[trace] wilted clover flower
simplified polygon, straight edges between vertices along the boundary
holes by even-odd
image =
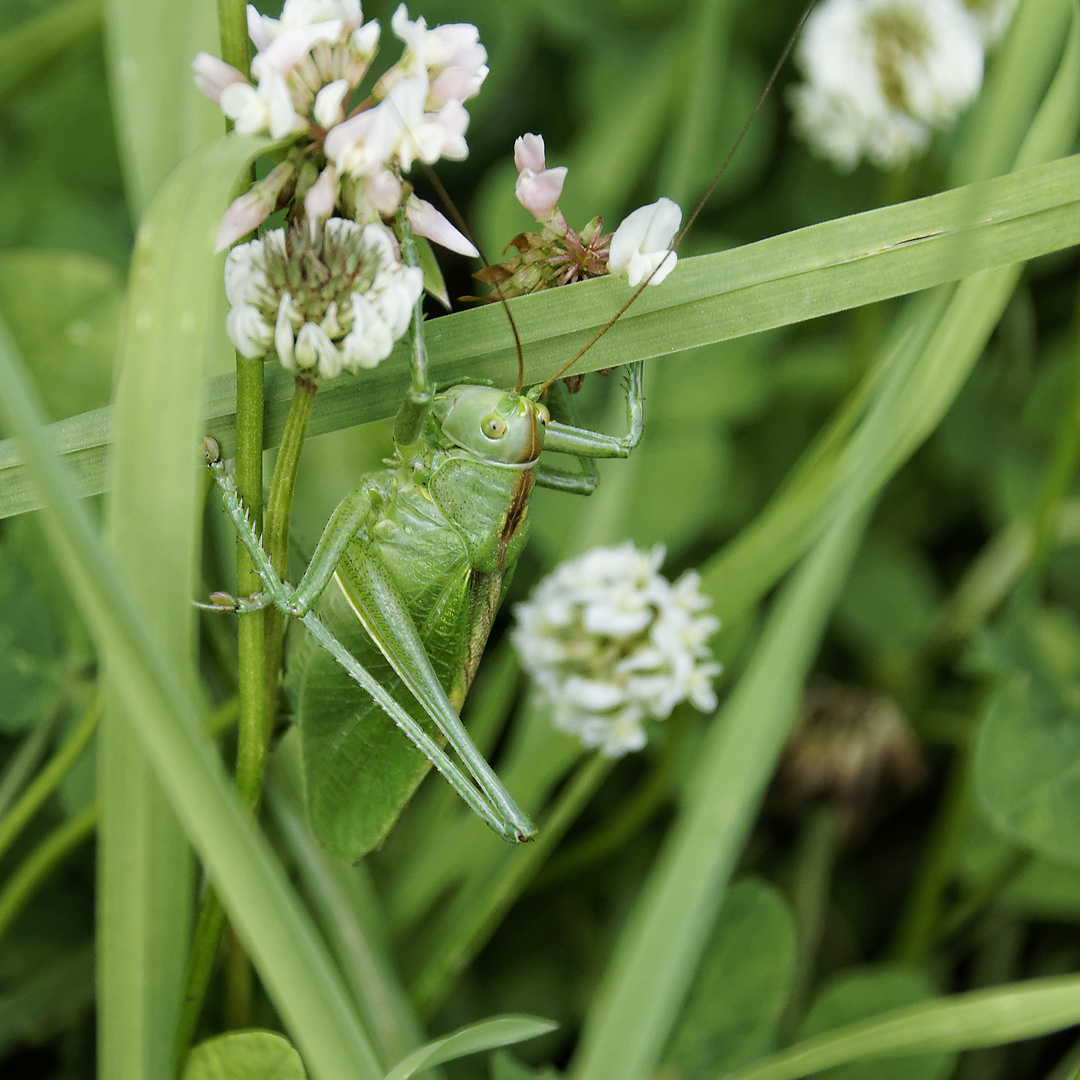
[[[795,55],[806,81],[790,91],[795,129],[822,155],[844,170],[853,168],[863,156],[885,169],[900,166],[927,147],[932,129],[948,127],[976,96],[982,83],[984,42],[1009,17],[998,0],[826,0],[810,15]]]
[[[889,783],[908,788],[924,777],[925,768],[917,741],[906,719],[894,702],[864,689],[819,677],[810,682],[805,690],[799,719],[785,747],[777,770],[776,787],[786,803],[797,812],[813,801],[826,800],[838,811],[847,827],[856,827],[864,821],[875,796]]]
[[[710,603],[699,591],[700,576],[690,571],[673,584],[657,572],[665,554],[661,544],[644,553],[628,543],[616,548],[597,548],[562,565],[539,584],[530,600],[517,606],[513,639],[523,665],[553,708],[553,724],[612,758],[641,748],[646,744],[645,718],[666,719],[676,704],[688,700],[701,711],[712,711],[718,702],[711,683],[722,667],[712,661],[707,641],[720,625],[716,617],[700,614]]]
[[[235,247],[227,257],[225,271],[226,292],[230,307],[226,325],[230,339],[242,355],[252,358],[275,353],[285,368],[293,372],[331,379],[342,371],[373,367],[390,353],[394,343],[405,331],[423,286],[421,269],[401,264],[393,235],[381,224],[362,225],[334,217],[323,224],[305,223],[270,231],[260,239]]]

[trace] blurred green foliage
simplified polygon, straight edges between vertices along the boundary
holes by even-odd
[[[1053,490],[1050,471],[1078,420],[1077,252],[1043,256],[1028,267],[978,365],[937,430],[883,492],[814,667],[841,682],[889,698],[909,719],[927,766],[917,791],[879,790],[864,821],[840,841],[828,870],[822,925],[810,966],[815,989],[799,1037],[944,993],[1080,967],[1080,785],[1080,537],[1057,532],[1057,510],[1078,497],[1072,472]],[[490,55],[491,76],[471,107],[470,158],[440,171],[490,260],[530,221],[513,197],[512,140],[527,130],[545,135],[548,163],[570,166],[563,209],[575,225],[599,213],[611,227],[633,206],[667,193],[689,207],[731,145],[800,12],[796,2],[600,0],[527,3],[435,0],[411,11],[435,22],[475,21]],[[605,463],[593,506],[545,491],[533,498],[532,544],[513,583],[512,604],[561,558],[592,542],[664,543],[669,576],[703,563],[767,507],[813,439],[866,374],[902,301],[890,301],[666,358],[649,368],[647,438],[629,462]],[[0,95],[0,308],[55,420],[109,401],[125,277],[133,244],[101,32],[88,30]],[[707,725],[680,710],[641,756],[618,764],[543,873],[521,895],[430,1018],[435,1033],[495,1012],[523,1011],[558,1019],[560,1031],[506,1053],[445,1065],[447,1079],[553,1077],[567,1065],[609,956],[682,800]],[[797,947],[789,899],[796,890],[804,818],[775,790],[757,820],[727,894],[658,1077],[697,1080],[740,1066],[774,1049]],[[0,815],[8,810],[87,702],[94,673],[88,642],[31,519],[0,525]],[[93,856],[80,849],[42,887],[0,944],[0,1072],[13,1078],[93,1076]],[[788,72],[769,98],[681,253],[712,251],[942,189],[965,141],[964,121],[903,174],[885,178],[866,166],[840,178],[791,138],[783,102]],[[318,436],[306,447],[293,518],[298,568],[339,498],[389,451],[387,424]],[[426,827],[465,866],[491,866],[432,780],[394,838],[369,860],[375,899],[395,896]],[[973,643],[945,632],[952,599],[988,563],[993,541],[1012,526],[1037,534],[1051,521],[1043,564],[1003,570],[988,583]],[[0,863],[1,882],[53,827],[92,801],[92,760],[88,756]],[[986,1077],[1046,1077],[1068,1045],[1050,1038],[983,1060]],[[842,1067],[829,1076],[944,1080],[955,1059],[940,1055]],[[232,631],[205,625],[200,662],[215,701],[231,691]],[[623,423],[616,378],[589,377],[578,401],[583,419],[607,431]],[[724,692],[736,683],[761,621],[756,607],[720,635]],[[409,974],[421,967],[417,922],[390,912],[379,946]],[[232,540],[211,509],[205,560],[208,587],[225,584]],[[0,40],[63,4],[0,0]],[[472,292],[468,266],[451,258],[446,271],[452,297]],[[447,903],[455,881],[437,881],[415,918]],[[279,1022],[268,997],[257,997],[256,1020],[269,1028]],[[364,12],[387,27],[395,3],[370,2]],[[927,906],[937,914],[925,932],[901,934]],[[221,1001],[215,991],[202,1034],[219,1031]],[[861,968],[893,957],[912,966]],[[1018,944],[1002,954],[1003,924]],[[214,1067],[192,1062],[190,1080]]]

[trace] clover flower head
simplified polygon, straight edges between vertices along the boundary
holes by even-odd
[[[395,240],[386,226],[373,223],[362,226],[346,219],[332,218],[323,223],[310,223],[270,231],[260,239],[232,248],[225,262],[225,286],[230,308],[225,327],[240,354],[252,358],[274,354],[289,372],[330,379],[342,372],[374,367],[385,358],[405,331],[423,286],[421,269],[402,265]]]
[[[927,146],[933,129],[948,127],[979,93],[983,73],[983,44],[974,19],[961,0],[828,0],[814,10],[804,29],[795,58],[806,79],[790,91],[795,128],[818,154],[831,160],[839,169],[851,170],[863,156],[882,168],[900,167]]]
[[[701,711],[713,711],[718,703],[711,682],[722,668],[712,661],[707,641],[720,625],[715,617],[702,613],[710,601],[700,593],[700,577],[690,572],[673,584],[659,573],[665,550],[659,545],[645,553],[629,543],[613,548],[597,548],[562,565],[538,585],[530,600],[517,606],[513,639],[523,665],[553,709],[553,724],[611,758],[642,748],[646,744],[645,719],[665,719],[678,703],[688,700]]]
[[[406,44],[402,58],[379,78],[370,96],[356,104],[354,97],[378,52],[380,23],[364,20],[360,0],[287,0],[277,20],[248,7],[248,31],[257,51],[251,63],[251,78],[209,54],[200,53],[192,64],[197,87],[220,106],[241,134],[266,134],[291,141],[273,181],[262,180],[230,206],[219,232],[219,249],[234,242],[276,210],[296,204],[290,216],[324,221],[340,210],[361,224],[390,219],[410,194],[401,178],[417,160],[431,165],[441,157],[461,160],[469,154],[465,135],[470,119],[463,104],[478,92],[487,74],[486,52],[473,25],[453,24],[428,29],[423,19],[411,20],[402,4],[391,20],[396,35]],[[416,233],[475,256],[475,249],[435,208],[411,198],[405,210]]]
[[[675,266],[678,258],[670,247],[682,221],[682,211],[671,199],[661,198],[656,202],[637,209],[625,218],[612,236],[608,266],[609,273],[627,278],[632,288],[646,280],[652,285],[659,285]]]

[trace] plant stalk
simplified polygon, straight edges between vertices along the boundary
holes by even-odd
[[[961,842],[969,806],[971,751],[967,748],[958,751],[950,773],[942,804],[935,820],[931,837],[914,885],[910,892],[897,930],[889,951],[891,958],[899,963],[920,964],[937,939],[942,895],[952,876],[956,852]]]
[[[829,905],[833,874],[843,839],[843,828],[838,812],[829,806],[819,806],[810,812],[803,822],[796,858],[792,900],[796,927],[796,954],[790,994],[781,1021],[781,1028],[786,1042],[790,1041],[802,1018],[812,983]]]

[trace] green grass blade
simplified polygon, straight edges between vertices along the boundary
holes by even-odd
[[[160,650],[76,496],[70,480],[50,448],[41,423],[42,411],[32,392],[7,329],[0,324],[0,422],[22,440],[47,509],[44,521],[58,564],[92,630],[100,651],[126,676],[116,684],[142,744],[188,834],[210,871],[279,1011],[316,1080],[336,1080],[341,1077],[371,1080],[381,1075],[366,1036],[358,1024],[343,986],[312,924],[265,839],[255,831],[229,784],[213,744],[192,722],[198,707],[188,685]]]
[[[189,64],[199,50],[218,52],[216,9],[213,0],[191,0],[179,4],[168,0],[105,0],[107,58],[110,70],[111,97],[131,218],[138,222],[160,184],[176,164],[196,148],[220,135],[224,125],[219,110],[195,88]]]
[[[650,290],[577,366],[582,371],[625,364],[776,327],[919,290],[1080,243],[1080,156],[1073,156],[980,184],[818,225],[717,254],[683,260],[662,288]],[[540,382],[584,345],[626,298],[625,282],[604,278],[515,300],[512,306],[525,349],[527,382]],[[466,377],[507,385],[515,380],[517,363],[504,313],[495,305],[466,310],[431,322],[427,330],[430,367],[443,386]],[[407,350],[401,346],[387,362],[360,376],[338,378],[319,391],[309,430],[312,436],[393,415],[409,380]],[[111,412],[100,410],[55,424],[59,446],[82,481],[85,495],[102,491],[106,478],[100,462],[112,435]],[[34,508],[34,498],[15,446],[0,444],[0,517]],[[206,428],[231,456],[236,393],[232,376],[221,376],[209,384]],[[266,446],[278,444],[292,395],[293,377],[275,365],[267,370]],[[1054,142],[1068,146],[1063,126]]]
[[[584,1031],[573,1080],[604,1080],[612,1076],[633,1080],[648,1076],[662,1051],[746,834],[789,727],[809,665],[865,523],[866,507],[856,486],[852,488],[841,512],[778,600],[747,670],[708,734],[683,807],[619,943]]]
[[[558,1025],[550,1021],[530,1016],[507,1015],[493,1018],[465,1027],[445,1037],[427,1044],[412,1053],[387,1074],[386,1080],[407,1080],[421,1070],[468,1055],[513,1044],[540,1036],[556,1029]]]
[[[725,1080],[795,1080],[834,1066],[851,1062],[906,1055],[963,1050],[999,1045],[1056,1031],[1080,1023],[1080,976],[1042,979],[958,995],[950,998],[897,1009],[873,1019],[854,1024],[798,1044],[727,1076]]]
[[[158,646],[173,658],[190,692],[197,687],[195,636],[196,543],[203,484],[196,465],[201,432],[202,394],[210,325],[216,310],[222,260],[211,257],[216,229],[235,179],[269,140],[224,138],[195,154],[169,175],[144,217],[134,252],[121,339],[110,498],[107,510],[109,543]],[[190,856],[184,835],[134,732],[135,719],[124,712],[126,665],[105,651],[107,713],[102,725],[98,760],[101,815],[99,830],[99,1051],[102,1075],[133,1080],[169,1076],[187,954],[193,889]]]

